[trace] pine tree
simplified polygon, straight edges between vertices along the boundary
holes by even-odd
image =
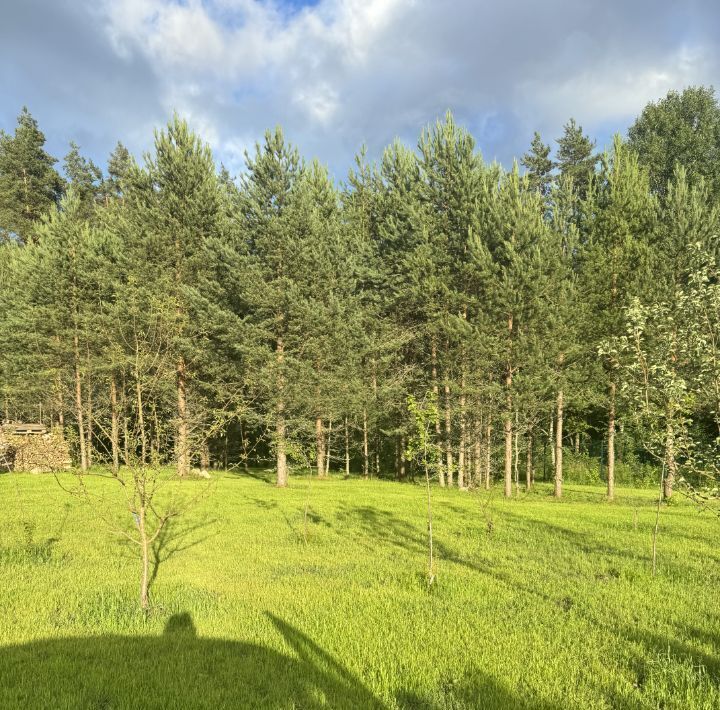
[[[133,164],[133,159],[128,150],[121,142],[118,142],[115,148],[109,157],[107,168],[108,176],[103,182],[102,190],[106,205],[110,198],[121,198],[123,190],[122,184]]]
[[[240,199],[242,218],[241,230],[247,252],[246,300],[251,310],[255,328],[258,333],[258,349],[251,357],[257,362],[258,380],[255,387],[266,393],[268,422],[274,431],[273,442],[276,461],[277,485],[284,488],[288,483],[288,425],[289,407],[288,396],[289,374],[295,366],[289,340],[291,333],[290,311],[294,298],[293,268],[299,245],[292,223],[293,216],[291,207],[295,189],[303,170],[297,150],[286,144],[282,131],[279,127],[273,132],[266,132],[263,144],[256,144],[254,156],[246,155],[247,173],[243,176]]]
[[[557,140],[558,145],[557,156],[557,165],[562,177],[571,179],[575,189],[581,197],[586,197],[591,177],[594,173],[598,158],[594,151],[596,143],[583,133],[582,127],[576,124],[575,119],[571,118],[565,126],[563,136]]]
[[[553,180],[552,173],[555,165],[550,156],[551,149],[549,145],[543,143],[539,133],[535,132],[531,143],[530,150],[523,156],[522,164],[527,170],[526,174],[530,189],[538,191],[541,195],[546,196],[549,194]]]
[[[611,154],[604,157],[595,193],[590,195],[582,210],[590,217],[587,225],[589,243],[583,257],[583,300],[588,307],[584,338],[593,349],[591,362],[598,348],[623,334],[623,309],[628,306],[632,297],[645,292],[651,282],[649,249],[657,215],[655,202],[650,191],[647,173],[640,165],[633,151],[616,135]],[[614,495],[615,440],[618,399],[617,362],[610,355],[603,360],[604,373],[595,372],[593,380],[606,390],[607,436],[607,491],[610,500]]]
[[[36,229],[42,218],[58,203],[62,190],[62,181],[52,165],[57,161],[44,151],[45,137],[26,107],[18,117],[14,135],[0,134],[0,239],[14,238],[25,244],[36,239]]]
[[[147,155],[144,167],[132,166],[125,177],[122,216],[127,242],[124,247],[125,270],[133,276],[132,283],[148,300],[148,315],[156,321],[175,371],[175,445],[178,476],[188,475],[193,452],[193,434],[197,424],[192,398],[198,364],[207,354],[202,346],[212,326],[212,315],[203,296],[204,276],[211,269],[216,253],[211,247],[221,230],[221,195],[210,150],[190,129],[186,122],[176,116],[165,129],[156,133],[154,153]]]
[[[71,141],[70,150],[64,159],[64,171],[68,183],[74,190],[82,204],[85,218],[90,220],[101,193],[102,179],[102,172],[93,162],[81,155],[79,147],[76,143]]]

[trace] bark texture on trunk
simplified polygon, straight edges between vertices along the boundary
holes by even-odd
[[[331,446],[332,424],[332,420],[330,420],[328,429],[327,442],[326,448],[325,469],[324,473],[325,477],[329,476],[331,456]]]
[[[276,360],[279,370],[277,382],[277,389],[278,399],[276,407],[276,421],[275,434],[276,456],[276,483],[277,487],[286,487],[288,483],[287,452],[286,445],[286,426],[284,392],[284,376],[282,370],[284,359],[284,342],[282,338],[279,338],[276,345]]]
[[[117,476],[119,471],[120,452],[119,447],[119,425],[116,381],[114,376],[111,376],[110,385],[111,424],[111,440],[112,468],[113,474]]]
[[[458,455],[458,487],[463,490],[467,485],[466,478],[466,449],[467,445],[466,436],[466,397],[464,392],[465,380],[464,375],[461,379],[461,389],[459,401],[459,431],[460,437]]]
[[[451,487],[454,485],[453,460],[452,443],[452,418],[450,398],[450,387],[447,381],[444,386],[445,402],[445,444],[446,466],[446,475],[447,485]]]
[[[142,610],[146,612],[149,608],[149,576],[150,542],[146,517],[147,507],[145,499],[145,487],[144,481],[139,483],[139,491],[140,505],[137,514],[137,522],[140,539],[141,553],[141,562],[142,566],[140,590],[140,602]]]
[[[512,460],[513,426],[511,415],[507,414],[505,418],[504,423],[504,493],[505,497],[512,497]]]
[[[608,500],[614,500],[615,476],[615,441],[616,421],[615,417],[616,413],[615,403],[616,397],[616,382],[610,382],[610,394],[608,424],[607,461],[607,494]]]
[[[178,361],[177,366],[177,412],[178,416],[176,436],[177,436],[177,472],[178,476],[183,477],[189,475],[190,467],[189,436],[189,428],[187,406],[187,373],[185,360],[181,357]]]
[[[677,472],[677,464],[675,452],[675,432],[671,421],[668,417],[666,428],[665,447],[666,469],[666,474],[663,480],[663,499],[668,500],[672,497],[674,484]]]
[[[514,446],[514,472],[515,492],[518,496],[520,491],[519,486],[519,416],[516,410],[515,417]]]
[[[369,457],[368,434],[368,421],[367,408],[363,408],[363,475],[365,479],[369,478]]]
[[[486,490],[490,490],[491,474],[491,445],[492,427],[489,423],[486,428],[485,447],[485,477],[484,486]]]
[[[530,492],[533,482],[533,437],[531,429],[527,434],[526,439],[526,490]]]
[[[349,434],[349,429],[348,418],[345,416],[344,425],[345,449],[345,477],[349,479],[350,473],[350,457]]]
[[[89,363],[88,361],[88,373],[86,379],[87,398],[86,419],[86,455],[88,468],[92,467],[93,463],[93,409],[92,386],[92,380],[89,374],[90,370]]]
[[[316,448],[316,472],[318,477],[324,477],[325,465],[325,436],[323,422],[321,417],[316,417],[315,424]]]
[[[563,436],[563,410],[564,404],[563,391],[561,388],[557,394],[556,417],[556,425],[555,434],[556,438],[555,445],[555,466],[554,489],[554,495],[557,499],[562,497],[563,473],[563,450],[562,446]]]
[[[439,407],[439,390],[437,370],[437,346],[434,337],[431,342],[431,355],[432,377],[432,387],[436,404],[437,402]],[[445,475],[445,471],[443,467],[439,465],[439,485],[443,488],[446,484]],[[436,439],[439,443],[441,439],[441,428],[439,416],[435,422],[435,429]]]
[[[141,465],[145,465],[147,462],[147,440],[145,424],[143,398],[141,382],[138,377],[136,380],[136,398],[137,420],[138,430],[140,439],[141,455],[140,461]]]
[[[80,464],[82,472],[86,472],[88,467],[84,431],[84,409],[82,397],[82,381],[80,367],[79,339],[77,333],[74,336],[74,368],[75,390],[75,398],[76,416],[78,428],[78,436],[80,452]]]
[[[505,497],[512,497],[512,456],[513,432],[512,411],[513,407],[512,394],[513,377],[512,360],[512,354],[509,354],[505,378],[506,413],[504,419],[504,437],[505,441],[504,452],[504,493]],[[507,325],[512,349],[512,337],[514,324],[512,314],[508,319]]]
[[[205,471],[209,470],[211,464],[210,459],[210,450],[208,444],[206,440],[202,445],[200,453],[200,468]]]

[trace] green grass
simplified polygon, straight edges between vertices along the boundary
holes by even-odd
[[[492,494],[434,490],[437,584],[427,590],[424,497],[422,487],[375,481],[292,479],[289,490],[279,491],[261,477],[220,474],[212,493],[170,532],[153,589],[153,612],[146,620],[137,609],[138,563],[133,551],[81,502],[65,494],[51,476],[0,475],[0,708],[239,708],[720,708],[720,637],[718,523],[681,502],[662,509],[657,576],[652,578],[650,561],[655,492],[648,490],[619,489],[617,503],[604,502],[602,488],[568,486],[563,502],[553,501],[546,486],[511,502]],[[176,485],[189,495],[204,483],[191,481]]]

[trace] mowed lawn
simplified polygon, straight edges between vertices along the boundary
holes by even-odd
[[[208,496],[171,529],[161,548],[151,614],[146,620],[138,609],[139,564],[134,551],[91,507],[64,492],[52,476],[0,475],[0,708],[553,708],[720,708],[720,522],[679,501],[661,510],[657,577],[651,575],[652,531],[655,519],[655,491],[620,489],[616,503],[605,502],[602,489],[567,485],[564,501],[554,501],[547,486],[508,502],[494,493],[433,490],[437,583],[427,590],[425,496],[421,485],[359,480],[292,478],[289,490],[276,490],[268,477],[219,473]],[[190,496],[207,484],[192,480],[173,485],[179,496]],[[115,486],[94,480],[92,489],[114,500]],[[118,507],[119,520],[130,529],[133,520]]]

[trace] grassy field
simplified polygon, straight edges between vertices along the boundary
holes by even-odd
[[[267,708],[720,708],[719,524],[679,501],[661,511],[657,577],[651,577],[651,536],[655,517],[654,492],[620,489],[616,504],[605,503],[601,488],[568,486],[565,500],[556,503],[545,487],[509,502],[494,494],[434,490],[438,583],[427,590],[424,493],[420,486],[377,481],[292,479],[289,490],[277,490],[262,476],[218,474],[211,495],[170,531],[162,546],[151,615],[146,620],[137,608],[138,564],[133,551],[81,502],[65,494],[51,476],[0,475],[0,708]],[[204,483],[190,481],[178,485],[187,496]]]

